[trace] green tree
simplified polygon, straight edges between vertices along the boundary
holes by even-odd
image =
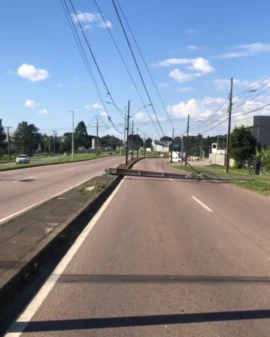
[[[116,148],[122,144],[122,141],[118,138],[112,135],[107,135],[103,137],[101,137],[101,145],[104,147],[110,147],[114,150],[116,150]]]
[[[6,148],[6,136],[3,125],[2,124],[2,119],[0,119],[0,154],[3,154]]]
[[[29,155],[33,155],[34,153],[38,148],[39,142],[40,144],[42,138],[38,128],[33,124],[28,124],[28,123],[24,121],[20,123],[19,123],[17,128],[14,134],[13,140],[14,142],[14,146],[18,152],[24,152],[24,153]]]
[[[145,147],[148,148],[152,148],[152,139],[151,138],[147,138],[145,142]]]
[[[164,142],[168,142],[172,141],[172,138],[167,136],[164,136],[160,138],[160,141]]]
[[[246,160],[248,160],[254,156],[256,152],[256,148],[258,144],[256,139],[253,135],[250,128],[248,128],[242,125],[243,126],[237,127],[236,126],[231,134],[231,156],[236,162],[236,166],[240,168],[241,168]]]
[[[128,138],[128,145],[129,149],[132,149],[132,143],[133,145],[133,149],[136,150],[143,146],[143,139],[137,134],[133,134],[135,135],[129,135]]]
[[[64,152],[71,152],[72,148],[72,133],[64,133],[63,138],[61,144],[61,151]]]
[[[90,140],[88,135],[86,126],[84,122],[85,121],[80,121],[75,129],[74,137],[75,149],[76,149],[79,147],[84,147],[88,149],[90,146]]]

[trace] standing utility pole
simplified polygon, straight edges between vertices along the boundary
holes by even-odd
[[[173,154],[173,150],[174,146],[173,148],[174,142],[174,129],[173,127],[172,136],[171,151],[171,157],[170,161],[172,164]]]
[[[139,155],[140,140],[138,129],[137,127],[137,159]]]
[[[7,129],[7,134],[8,148],[8,159],[10,160],[11,159],[10,146],[10,137],[9,130],[13,127],[8,127],[10,126],[6,127]]]
[[[126,136],[127,122],[127,118],[126,107],[125,107],[124,122],[124,130],[123,145],[123,150],[125,150],[126,142]],[[125,151],[123,151],[122,153],[123,155]]]
[[[72,160],[74,160],[74,112],[76,111],[70,111],[72,114]]]
[[[128,101],[127,116],[127,123],[126,121],[127,125],[126,130],[127,134],[126,141],[126,158],[125,162],[127,166],[128,160],[128,154],[129,148],[128,144],[129,140],[129,128],[130,112],[130,100]]]
[[[134,148],[134,138],[133,140],[134,136],[134,121],[132,121],[132,155],[131,159],[133,160]]]
[[[227,142],[226,159],[226,173],[230,172],[229,171],[230,159],[230,142],[231,124],[231,120],[232,108],[233,102],[232,104],[233,92],[233,78],[231,78],[231,84],[229,98],[228,116],[228,125]]]
[[[185,166],[187,166],[188,154],[188,145],[189,129],[190,119],[190,115],[188,114],[187,126],[187,130],[186,132],[187,136],[185,137],[187,137],[186,142],[186,146],[185,161]]]

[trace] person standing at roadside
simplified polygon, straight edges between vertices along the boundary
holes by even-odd
[[[258,175],[260,174],[261,166],[261,161],[259,157],[257,157],[255,165],[255,174]]]

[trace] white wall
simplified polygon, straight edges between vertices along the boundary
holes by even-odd
[[[209,161],[211,165],[216,165],[225,166],[225,153],[213,153],[209,155]],[[230,162],[230,167],[232,167],[233,166],[235,161],[231,157]]]
[[[154,149],[155,152],[169,152],[169,146],[165,146],[157,144],[155,144]]]

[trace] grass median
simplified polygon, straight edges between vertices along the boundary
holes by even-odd
[[[200,174],[205,175],[211,177],[225,178],[240,179],[231,183],[239,187],[253,191],[266,196],[270,196],[270,174],[262,175],[258,176],[250,175],[248,169],[240,169],[230,168],[228,175],[225,171],[225,168],[217,165],[211,165],[207,166],[194,166],[195,170]],[[184,171],[190,172],[194,172],[192,168],[178,165],[174,165],[173,168]]]
[[[0,166],[0,171],[4,171],[20,169],[24,169],[32,167],[44,166],[61,164],[68,163],[72,163],[76,162],[92,160],[100,158],[116,156],[121,156],[120,154],[116,153],[108,154],[110,153],[106,152],[98,155],[94,154],[77,154],[74,156],[74,160],[72,160],[71,156],[62,156],[64,157],[48,160],[46,160],[38,162],[33,162],[29,164],[13,164]]]

